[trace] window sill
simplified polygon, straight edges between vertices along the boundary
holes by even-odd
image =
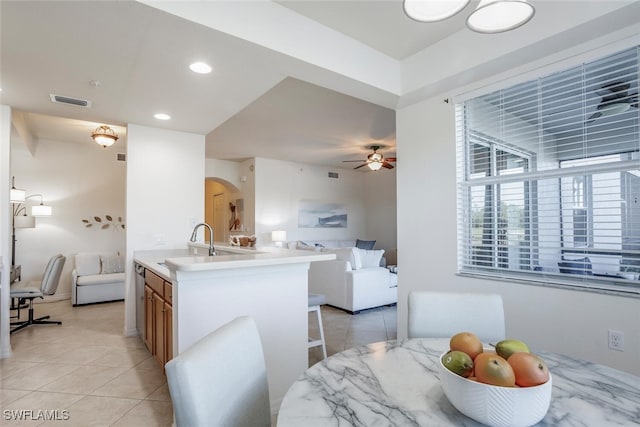
[[[621,281],[607,280],[599,280],[590,275],[589,283],[582,281],[564,281],[552,276],[544,276],[539,279],[520,277],[515,277],[499,276],[494,274],[478,272],[469,272],[465,271],[456,273],[457,276],[521,284],[553,288],[618,296],[636,298],[640,298],[640,281],[625,280]],[[630,284],[636,282],[634,285]]]

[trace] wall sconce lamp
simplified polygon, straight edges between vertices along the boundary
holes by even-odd
[[[286,231],[280,230],[276,230],[278,231],[272,231],[271,234],[271,240],[275,243],[277,247],[282,247],[287,238],[286,235]]]
[[[94,140],[97,143],[105,148],[114,144],[119,138],[117,134],[113,129],[106,125],[102,125],[95,129],[91,136]]]

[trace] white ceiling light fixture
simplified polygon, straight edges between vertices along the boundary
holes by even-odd
[[[535,8],[526,0],[481,0],[474,12],[467,18],[467,27],[473,31],[481,33],[498,33],[516,29],[531,20],[535,13]]]
[[[117,134],[113,129],[106,125],[102,125],[95,129],[91,136],[94,140],[97,143],[105,148],[110,146],[114,144],[119,138]]]
[[[163,113],[158,113],[154,115],[155,118],[159,120],[170,120],[171,118],[171,116],[167,114]]]
[[[203,62],[195,62],[191,64],[190,64],[189,68],[194,72],[200,74],[207,74],[212,72],[212,67],[207,64]]]
[[[437,22],[448,18],[456,14],[466,7],[470,0],[403,0],[403,8],[407,16],[419,22]]]

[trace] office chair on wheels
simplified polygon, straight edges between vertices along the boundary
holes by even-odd
[[[51,295],[55,294],[66,259],[63,255],[59,254],[52,257],[49,261],[44,271],[42,279],[39,287],[22,287],[16,286],[10,288],[10,298],[18,298],[18,305],[22,304],[23,300],[28,300],[29,308],[28,319],[23,321],[11,322],[11,326],[16,326],[11,329],[10,333],[12,334],[31,325],[40,324],[61,324],[61,321],[49,321],[49,316],[34,318],[33,300],[36,298],[44,298],[44,295]]]

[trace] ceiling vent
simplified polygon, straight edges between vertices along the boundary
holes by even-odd
[[[78,106],[86,108],[91,108],[91,101],[80,99],[64,96],[60,95],[50,94],[51,102],[71,105]]]
[[[126,157],[125,153],[117,153],[117,161],[126,161]]]
[[[339,174],[336,172],[328,172],[328,177],[330,178],[334,178],[338,179],[339,178]]]

